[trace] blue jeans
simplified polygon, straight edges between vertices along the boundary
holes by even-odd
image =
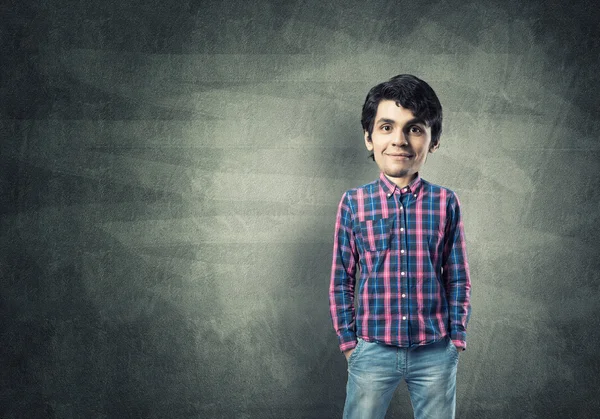
[[[429,345],[411,348],[400,348],[377,343],[373,343],[360,339],[348,362],[348,376],[346,402],[344,408],[344,419],[383,419],[386,413],[394,392],[402,379],[406,380],[414,413],[415,419],[450,419],[455,417],[456,391],[456,373],[458,361],[458,351],[450,339],[446,339]]]

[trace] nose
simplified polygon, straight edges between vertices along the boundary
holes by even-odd
[[[394,136],[392,140],[392,144],[398,146],[403,146],[408,145],[407,135],[402,131],[397,131],[396,135]]]

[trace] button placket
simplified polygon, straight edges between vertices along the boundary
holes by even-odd
[[[398,198],[398,209],[400,222],[399,231],[400,231],[398,244],[399,252],[398,256],[399,260],[399,289],[402,301],[400,305],[400,313],[401,328],[406,332],[401,334],[408,337],[408,340],[402,343],[409,345],[410,343],[410,336],[408,336],[409,325],[409,314],[407,301],[408,287],[408,281],[409,277],[408,272],[408,262],[406,249],[408,249],[408,241],[406,227],[407,227],[406,214],[407,214],[406,207],[410,202],[411,194],[404,194],[409,188],[403,188],[402,190],[403,194]]]

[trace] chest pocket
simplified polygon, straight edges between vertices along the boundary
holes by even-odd
[[[367,220],[359,223],[362,243],[365,250],[370,251],[380,251],[387,250],[390,246],[391,233],[393,225],[393,218],[379,218],[381,219]]]

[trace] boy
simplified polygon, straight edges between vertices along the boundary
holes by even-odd
[[[410,75],[400,75],[371,88],[363,105],[361,122],[366,146],[381,172],[378,180],[345,193],[339,205],[336,221],[330,291],[330,309],[340,348],[349,363],[344,418],[384,418],[394,391],[403,378],[407,383],[415,418],[454,419],[456,371],[459,351],[466,349],[466,328],[470,313],[470,280],[459,200],[452,190],[428,183],[418,175],[428,154],[438,150],[441,131],[442,107],[434,91],[426,82]],[[357,278],[357,264],[361,273]]]

